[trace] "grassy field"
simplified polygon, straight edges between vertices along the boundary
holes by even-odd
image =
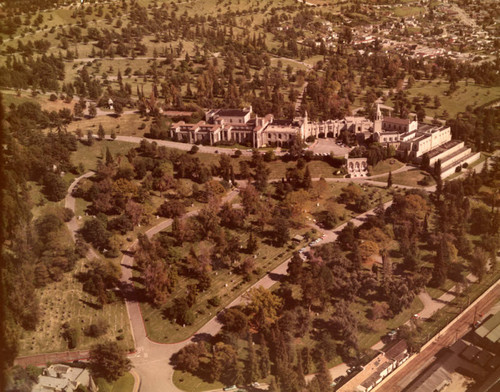
[[[82,290],[82,285],[74,275],[86,270],[86,259],[80,259],[73,272],[64,274],[62,281],[50,284],[39,290],[42,313],[40,323],[35,331],[25,331],[20,341],[20,356],[51,352],[68,351],[68,346],[62,335],[62,324],[67,322],[79,331],[78,345],[76,349],[80,350],[89,348],[98,341],[105,340],[116,340],[118,335],[123,335],[124,339],[119,342],[124,348],[129,349],[134,348],[127,314],[124,302],[120,299],[113,303],[105,305],[102,310],[97,308],[95,298]],[[82,330],[101,318],[109,325],[107,333],[98,339],[85,336]]]
[[[404,166],[404,163],[401,162],[394,158],[390,158],[383,161],[378,162],[374,167],[370,166],[369,169],[371,175],[376,175],[386,173],[390,171],[394,171]]]
[[[80,163],[84,165],[85,171],[96,169],[98,159],[103,159],[106,153],[106,148],[108,148],[113,155],[120,154],[124,156],[130,149],[138,146],[138,144],[119,141],[112,141],[108,140],[104,141],[98,141],[96,140],[91,147],[84,143],[78,143],[78,150],[72,153],[71,159],[73,164],[78,166]],[[86,136],[84,138],[86,141]]]
[[[114,382],[110,383],[104,379],[100,378],[97,379],[96,382],[100,392],[132,392],[134,385],[134,378],[131,373],[128,372]]]
[[[420,324],[417,336],[417,341],[423,344],[434,336],[457,316],[471,303],[477,298],[499,279],[500,279],[500,271],[497,267],[497,269],[486,275],[482,282],[471,284],[465,292],[458,296],[443,308],[437,311],[431,318]]]
[[[420,312],[423,308],[423,304],[419,298],[416,296],[411,306],[392,318],[387,320],[379,320],[382,322],[373,322],[368,317],[368,313],[373,305],[372,303],[364,300],[359,300],[351,305],[351,310],[357,315],[360,331],[358,334],[358,344],[361,349],[369,349],[379,341],[380,341],[381,337],[391,330],[398,328],[409,320],[410,320],[411,316]]]
[[[92,119],[86,119],[72,122],[68,127],[68,132],[74,132],[79,128],[82,132],[83,138],[87,139],[87,133],[90,129],[96,136],[100,124],[102,125],[105,131],[106,135],[110,135],[114,131],[116,135],[127,136],[134,136],[143,137],[144,132],[148,132],[151,122],[141,118],[139,114],[134,113],[132,114],[126,114],[117,118],[105,115],[96,117]],[[141,125],[146,128],[140,130]]]
[[[393,184],[397,185],[416,186],[422,186],[418,183],[423,180],[425,176],[429,178],[429,182],[427,186],[434,185],[435,183],[434,179],[427,173],[419,169],[412,169],[410,170],[393,174],[392,175]],[[388,175],[377,178],[377,181],[383,182],[387,182]]]
[[[210,320],[220,310],[229,304],[233,299],[241,294],[260,278],[290,257],[294,248],[290,249],[276,248],[261,242],[256,252],[258,256],[255,260],[255,264],[259,267],[260,273],[252,275],[251,281],[246,282],[241,275],[232,274],[229,270],[223,269],[213,273],[211,287],[205,292],[199,294],[196,302],[191,309],[195,315],[195,321],[192,325],[183,327],[169,320],[165,317],[163,308],[155,308],[147,303],[141,303],[141,308],[148,335],[153,341],[168,343],[181,341],[189,337]],[[171,298],[184,295],[187,285],[196,281],[181,276]],[[211,307],[207,301],[215,296],[219,296],[221,300],[221,305],[217,307]],[[242,243],[246,243],[246,236],[240,236]],[[296,249],[305,245],[305,241],[302,245],[295,245]],[[302,234],[307,230],[303,230],[299,232]]]
[[[438,109],[434,108],[432,101],[429,107],[424,108],[427,116],[432,116],[436,115],[441,116],[445,109],[451,118],[455,117],[457,113],[465,111],[466,105],[479,106],[500,98],[500,87],[491,87],[476,84],[470,80],[467,86],[464,80],[457,83],[458,89],[451,94],[446,93],[449,89],[449,83],[443,80],[436,80],[432,81],[426,80],[416,82],[412,88],[406,90],[411,101],[413,97],[428,95],[433,99],[436,95],[440,97],[441,105]]]
[[[394,16],[399,17],[406,17],[417,16],[426,11],[423,7],[395,7],[393,10]]]
[[[245,281],[241,275],[232,274],[228,269],[222,269],[213,273],[211,287],[205,292],[198,294],[196,303],[191,309],[195,315],[195,322],[189,326],[182,326],[167,319],[164,311],[169,305],[164,308],[156,308],[146,303],[142,303],[141,307],[148,335],[152,340],[165,343],[180,341],[193,334],[219,311],[269,271],[273,269],[290,257],[294,249],[298,249],[306,244],[306,241],[284,248],[277,248],[261,240],[259,244],[259,248],[255,253],[255,264],[257,268],[257,273],[253,274],[250,281]],[[303,222],[311,221],[314,215],[325,208],[325,200],[334,199],[340,194],[342,188],[347,185],[343,183],[331,183],[321,201],[309,203],[309,206],[304,207],[312,216],[307,215],[308,219]],[[374,208],[380,199],[384,201],[390,198],[389,190],[366,186],[365,191]],[[196,280],[181,276],[171,296],[170,304],[174,298],[185,295],[187,285],[196,283]],[[339,205],[341,218],[337,223],[338,224],[358,214],[346,209],[344,205]],[[207,301],[215,296],[219,296],[221,300],[221,305],[217,307],[211,307]],[[245,231],[232,232],[239,238],[242,244],[246,243],[248,235]],[[292,238],[295,234],[303,234],[310,229],[305,225],[300,229],[291,229]],[[187,255],[192,244],[186,244],[178,249],[181,255]],[[242,254],[242,260],[249,255]]]
[[[173,377],[173,381],[175,386],[185,391],[192,392],[207,391],[209,390],[220,389],[224,387],[223,383],[218,382],[212,383],[206,382],[198,377],[186,372],[175,371]]]

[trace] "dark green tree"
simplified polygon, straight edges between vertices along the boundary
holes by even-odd
[[[127,357],[126,352],[120,348],[116,342],[110,342],[112,341],[94,345],[90,351],[90,358],[89,362],[92,373],[95,377],[102,377],[109,381],[115,381],[132,368],[131,362]]]

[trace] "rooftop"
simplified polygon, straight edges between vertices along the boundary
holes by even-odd
[[[500,311],[485,321],[482,325],[478,327],[475,331],[476,334],[481,337],[485,337],[493,331],[499,326],[500,326]]]
[[[385,354],[387,358],[394,360],[402,354],[403,354],[407,351],[408,347],[406,340],[403,339],[393,344],[388,346],[389,347],[385,350]]]
[[[246,109],[221,109],[215,112],[216,115],[224,117],[242,117],[250,113],[250,110]]]

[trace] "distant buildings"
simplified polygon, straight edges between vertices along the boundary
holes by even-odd
[[[58,364],[54,364],[43,370],[43,374],[39,376],[37,384],[33,387],[32,392],[74,392],[80,385],[86,388],[85,390],[92,392],[97,392],[98,390],[88,370],[86,369],[70,367],[66,365]]]

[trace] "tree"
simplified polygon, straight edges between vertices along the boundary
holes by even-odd
[[[274,236],[274,240],[277,246],[281,247],[287,243],[290,239],[290,221],[282,217],[278,217],[273,220]]]
[[[250,232],[249,239],[248,237],[246,249],[248,253],[254,253],[258,248],[258,241],[256,237],[253,232]]]
[[[470,257],[470,269],[473,274],[478,277],[479,282],[481,282],[485,274],[487,269],[488,258],[488,253],[481,247],[476,247],[473,253]]]
[[[94,142],[94,139],[92,130],[88,130],[87,135],[87,144],[90,146],[92,146]]]
[[[279,317],[279,312],[282,306],[282,299],[263,287],[256,287],[258,288],[253,288],[244,294],[245,299],[248,301],[246,308],[253,326],[258,330],[259,330],[263,327],[269,326],[276,322]]]
[[[242,200],[242,204],[245,211],[247,215],[254,213],[257,211],[259,203],[259,193],[253,185],[249,184],[249,185],[241,190],[240,195]]]
[[[123,112],[123,107],[121,103],[117,102],[116,101],[113,105],[115,114],[119,117]]]
[[[248,357],[246,369],[247,370],[246,379],[246,383],[250,384],[260,378],[260,376],[257,358],[251,333],[250,335],[249,333],[247,342],[248,344]]]
[[[94,345],[90,351],[90,366],[92,373],[95,377],[102,377],[109,381],[115,381],[132,368],[130,360],[126,357],[126,352],[121,349],[116,342],[108,342]]]
[[[49,200],[54,202],[62,200],[66,195],[67,189],[67,185],[63,179],[58,175],[52,172],[48,172],[44,177],[43,183],[44,185],[44,192]]]
[[[393,183],[392,178],[392,171],[390,171],[389,174],[387,182],[387,188],[390,188],[391,187]]]
[[[97,113],[97,109],[95,105],[96,104],[90,104],[89,109],[89,116],[92,118],[96,117]]]
[[[144,282],[146,295],[155,307],[165,304],[168,298],[168,295],[171,291],[175,283],[175,272],[173,272],[171,268],[168,268],[164,262],[160,260],[154,260],[147,265],[143,273]]]
[[[100,140],[104,140],[105,138],[105,131],[102,125],[103,124],[99,124],[98,131],[98,137]]]
[[[338,236],[337,241],[340,245],[342,249],[347,250],[351,250],[353,247],[356,241],[354,224],[350,221],[344,226],[344,227]]]
[[[191,343],[184,347],[178,352],[174,356],[173,360],[177,369],[188,372],[193,373],[197,371],[200,364],[200,358],[208,354],[206,347],[204,342],[197,342],[195,343]]]

